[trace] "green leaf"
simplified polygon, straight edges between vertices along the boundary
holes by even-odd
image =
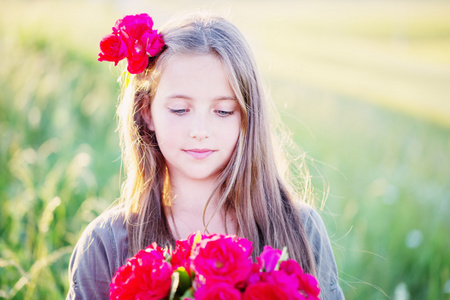
[[[189,288],[181,297],[180,299],[183,300],[183,299],[187,299],[192,298],[193,300],[194,296],[193,293],[193,289],[191,288]]]
[[[178,289],[176,292],[177,295],[184,295],[187,290],[192,287],[192,282],[191,278],[184,267],[179,267],[174,273],[174,274],[177,273],[179,282],[178,285]]]

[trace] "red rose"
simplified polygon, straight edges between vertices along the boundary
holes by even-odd
[[[155,260],[165,260],[165,257],[166,251],[164,250],[160,247],[154,242],[145,249],[144,251],[148,253],[147,255],[151,255],[151,257]]]
[[[126,44],[128,49],[128,53],[127,57],[128,65],[127,69],[130,73],[135,74],[140,73],[145,70],[148,64],[148,57],[146,53],[146,45],[143,44],[141,38],[145,32],[152,32],[153,21],[147,14],[140,14],[142,15],[127,16],[123,19],[117,21],[113,31],[116,31],[122,38]]]
[[[190,260],[191,252],[193,244],[193,240],[195,235],[191,235],[185,240],[178,240],[175,242],[176,244],[175,248],[172,254],[172,256],[171,263],[174,270],[175,270],[179,267],[184,267],[187,273],[189,274],[191,273],[190,266]]]
[[[120,36],[116,34],[108,34],[101,40],[100,45],[101,53],[99,53],[99,61],[107,61],[114,62],[116,66],[118,62],[126,57],[127,53],[127,48],[125,44],[122,40]]]
[[[309,274],[305,273],[303,273],[300,277],[300,290],[304,291],[308,297],[308,299],[319,299],[318,297],[320,293],[320,288],[319,290],[317,279],[313,276]]]
[[[242,296],[240,291],[233,286],[227,283],[219,283],[212,285],[208,285],[200,287],[194,294],[196,300],[241,300]]]
[[[253,263],[251,269],[250,275],[249,275],[247,283],[249,284],[253,284],[257,282],[261,281],[260,265],[257,263]]]
[[[280,300],[303,299],[301,298],[297,298],[293,295],[284,290],[276,284],[265,282],[260,282],[247,286],[247,287],[243,295],[243,300],[271,300],[275,299]]]
[[[110,285],[110,289],[109,294],[110,299],[121,299],[130,300],[134,299],[135,295],[135,290],[131,287],[138,281],[134,277],[132,263],[129,264],[127,260],[127,263],[119,268],[116,272],[114,276]]]
[[[148,65],[149,56],[153,57],[163,50],[164,42],[161,36],[157,31],[152,29],[153,21],[149,15],[145,14],[139,14],[137,15],[130,15],[118,20],[112,29],[113,33],[104,37],[100,44],[101,51],[99,61],[111,61],[117,64],[122,59],[127,58],[128,65],[127,68],[130,73],[135,74],[143,72]]]
[[[148,50],[151,50],[152,56],[156,55],[161,50],[164,43],[162,42],[162,46],[156,48],[152,48],[150,42],[155,42],[157,47],[161,43],[158,39],[158,35],[152,30],[153,22],[150,16],[146,14],[138,14],[140,15],[128,16],[117,21],[113,31],[118,33],[126,43],[128,50],[127,60],[129,64],[127,68],[130,73],[135,74],[143,72],[147,66],[149,58],[147,54]]]
[[[161,299],[165,297],[169,294],[171,283],[172,268],[170,264],[165,261],[162,249],[153,244],[145,250],[141,250],[133,257],[127,260],[126,264],[118,269],[111,282],[109,295],[111,299]]]
[[[143,30],[147,29],[151,30],[153,26],[153,21],[151,17],[147,14],[145,13],[141,13],[143,14],[133,15],[128,15],[126,16],[122,19],[117,20],[114,27],[113,28],[113,32],[124,30],[128,30],[129,32],[133,32],[137,27],[138,31],[142,27],[145,29]]]
[[[251,256],[252,248],[252,243],[248,240],[239,238],[235,236],[216,235],[213,235],[200,241],[195,248],[191,257],[191,267],[197,275],[196,280],[199,286],[206,284],[207,285],[218,283],[229,283],[233,286],[247,280],[252,268]]]
[[[141,53],[135,52],[131,52],[127,57],[127,64],[128,62],[127,68],[128,72],[132,74],[136,74],[140,73],[144,71],[148,65],[148,57],[145,52],[139,52]]]
[[[269,246],[264,246],[264,248],[259,257],[258,260],[263,270],[267,272],[270,272],[274,270],[281,256],[282,252],[281,250],[275,249]]]

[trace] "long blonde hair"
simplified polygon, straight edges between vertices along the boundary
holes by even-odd
[[[175,241],[174,236],[170,228],[164,202],[167,189],[167,173],[165,161],[156,141],[155,134],[148,129],[142,115],[143,111],[147,111],[155,94],[160,74],[167,62],[174,54],[200,54],[211,53],[217,56],[225,66],[230,84],[240,104],[242,124],[239,138],[231,159],[219,177],[216,189],[219,193],[218,211],[226,216],[230,214],[235,221],[238,235],[253,241],[254,253],[260,253],[265,244],[277,248],[288,247],[290,256],[298,261],[307,272],[315,273],[315,263],[300,217],[299,209],[278,169],[274,152],[265,97],[254,59],[246,40],[236,27],[223,18],[197,14],[171,22],[160,30],[166,45],[160,56],[151,59],[148,68],[143,72],[123,81],[122,101],[118,108],[119,128],[123,150],[123,162],[127,177],[122,188],[122,200],[125,205],[130,256],[154,241],[161,245],[173,246]],[[308,186],[309,177],[303,179],[303,186]],[[305,193],[300,200],[305,200]]]

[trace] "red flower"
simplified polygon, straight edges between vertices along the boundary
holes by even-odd
[[[248,240],[239,238],[235,236],[225,235],[213,235],[202,240],[195,248],[191,257],[191,267],[196,274],[196,280],[199,285],[208,285],[218,283],[229,283],[233,286],[247,280],[252,268],[251,256],[252,248],[252,243]]]
[[[184,267],[187,273],[191,274],[190,264],[191,260],[190,259],[192,247],[194,242],[195,234],[191,234],[186,240],[178,240],[175,242],[176,244],[175,248],[172,254],[172,258],[170,262],[171,262],[173,269],[175,270],[179,267]]]
[[[130,299],[130,300],[135,298],[135,293],[134,285],[136,285],[138,280],[135,278],[133,265],[133,261],[127,261],[127,264],[120,267],[117,271],[110,284],[110,288],[109,295],[110,299],[126,299],[124,300]]]
[[[319,299],[318,297],[320,293],[320,290],[318,286],[318,282],[317,279],[313,276],[309,274],[305,273],[303,273],[300,277],[300,289],[305,292],[305,293],[308,297],[308,299]]]
[[[103,53],[99,53],[99,61],[109,61],[114,62],[116,66],[118,62],[126,57],[127,53],[127,47],[118,34],[109,34],[102,39],[100,43],[100,48]]]
[[[145,14],[130,15],[118,20],[112,29],[113,33],[104,37],[100,45],[102,51],[99,55],[99,61],[110,61],[117,62],[126,57],[128,64],[127,68],[130,73],[135,74],[143,72],[147,66],[149,58],[158,54],[164,46],[164,42],[161,36],[157,31],[152,29],[153,21],[149,15]]]
[[[317,280],[311,275],[305,273],[299,264],[293,260],[282,261],[276,269],[282,252],[267,246],[258,258],[259,263],[251,263],[252,242],[232,235],[221,235],[217,234],[209,235],[192,234],[185,240],[178,240],[174,251],[164,250],[155,243],[140,251],[133,257],[127,260],[127,264],[119,268],[114,276],[110,285],[110,299],[167,299],[171,290],[175,291],[175,299],[182,298],[188,300],[195,300],[187,297],[194,297],[198,300],[223,299],[251,300],[258,299],[318,300],[319,290]],[[178,270],[179,267],[184,267],[187,273],[183,270]],[[172,274],[177,279],[172,282]]]
[[[248,278],[247,284],[253,284],[257,282],[261,281],[260,265],[257,263],[253,263],[251,269],[251,271]]]
[[[242,300],[241,292],[233,286],[227,283],[218,283],[213,285],[208,285],[200,287],[194,294],[196,300]]]
[[[271,300],[275,299],[280,300],[303,299],[301,298],[295,298],[294,295],[288,293],[288,291],[283,290],[283,288],[277,284],[265,282],[259,282],[248,286],[245,291],[243,295],[243,300]]]
[[[117,31],[126,30],[126,31],[131,33],[135,33],[135,31],[151,29],[153,26],[153,21],[151,17],[147,14],[145,13],[141,13],[143,14],[132,15],[128,15],[126,16],[122,19],[117,20],[114,27],[113,28],[113,32]]]
[[[147,252],[154,257],[155,260],[164,260],[166,251],[159,247],[156,242],[155,242],[148,246],[147,246],[145,250],[143,251]]]
[[[127,260],[126,264],[118,269],[111,282],[109,295],[111,299],[161,299],[167,296],[170,290],[171,282],[172,269],[171,265],[164,260],[163,250],[154,244],[145,250],[139,251],[135,256]]]

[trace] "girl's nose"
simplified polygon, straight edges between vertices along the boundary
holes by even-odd
[[[199,116],[193,120],[193,123],[190,132],[190,137],[194,139],[201,140],[208,138],[209,138],[210,134],[210,125],[208,121],[206,116]]]
[[[198,140],[202,140],[209,137],[209,136],[206,131],[202,130],[203,131],[192,131],[190,135],[190,137]]]

